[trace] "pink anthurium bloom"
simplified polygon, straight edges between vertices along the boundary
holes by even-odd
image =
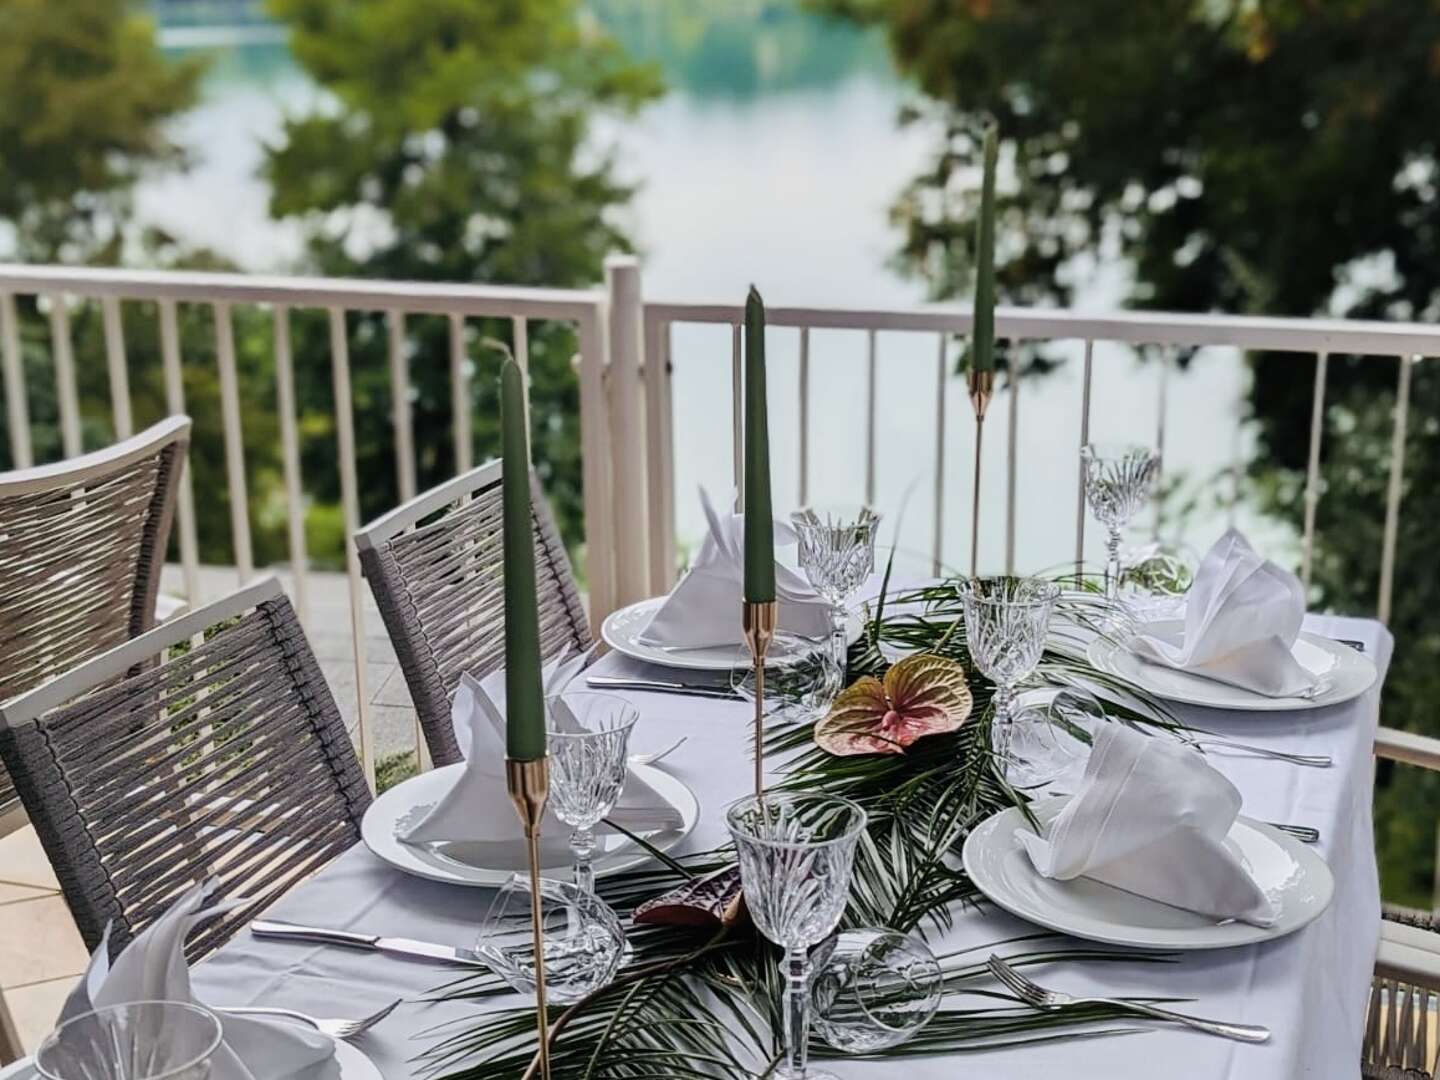
[[[843,756],[877,753],[900,753],[922,736],[957,730],[971,714],[972,699],[963,668],[958,662],[934,654],[922,653],[905,658],[891,667],[882,680],[865,675],[837,696],[827,716],[816,724],[814,734],[816,743],[831,754]]]

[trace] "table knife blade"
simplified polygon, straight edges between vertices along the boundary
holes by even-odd
[[[475,950],[443,945],[400,937],[361,934],[349,931],[312,927],[269,920],[257,920],[250,925],[254,936],[275,940],[286,940],[335,945],[413,958],[474,966],[488,966]]]

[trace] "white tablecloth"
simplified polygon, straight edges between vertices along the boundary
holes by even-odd
[[[1215,755],[1215,763],[1245,794],[1244,812],[1259,819],[1314,825],[1337,882],[1334,904],[1320,920],[1295,935],[1270,944],[1188,956],[1174,966],[1118,963],[1063,965],[1044,971],[1044,982],[1069,991],[1193,998],[1195,1013],[1270,1027],[1274,1036],[1266,1046],[1247,1046],[1178,1028],[1156,1025],[1147,1033],[948,1058],[908,1059],[903,1067],[909,1080],[950,1080],[963,1076],[1045,1080],[1107,1080],[1158,1077],[1168,1080],[1277,1080],[1357,1077],[1364,1005],[1378,937],[1379,899],[1372,835],[1372,743],[1378,715],[1379,685],[1356,702],[1306,713],[1240,714],[1180,710],[1186,721],[1279,749],[1333,756],[1335,767],[1320,770],[1238,755]],[[195,971],[197,991],[212,1005],[264,1004],[290,1007],[321,1015],[363,1015],[398,997],[422,997],[446,980],[447,972],[434,966],[337,948],[257,941],[243,932]],[[418,880],[393,871],[358,846],[275,905],[271,915],[294,922],[463,945],[472,944],[491,893]],[[750,774],[746,754],[747,706],[732,702],[642,693],[631,695],[642,711],[631,749],[659,749],[684,733],[688,743],[664,763],[700,795],[703,819],[684,850],[704,850],[724,842],[718,809],[746,792]],[[434,1042],[433,1026],[473,1015],[473,1005],[408,1004],[366,1037],[362,1045],[389,1079],[421,1075],[412,1058]],[[1028,928],[987,904],[958,916],[954,930],[937,948],[980,947]],[[1372,621],[1311,616],[1306,627],[1327,636],[1360,640],[1383,674],[1392,651],[1389,633]],[[882,1062],[826,1062],[841,1077],[868,1080],[895,1075],[899,1065]],[[623,662],[613,654],[600,662],[606,668]]]

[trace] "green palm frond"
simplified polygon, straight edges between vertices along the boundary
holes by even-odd
[[[854,800],[866,809],[870,820],[857,849],[853,883],[843,926],[879,926],[927,936],[949,929],[957,912],[980,899],[957,856],[972,828],[998,811],[1027,803],[998,772],[989,750],[993,687],[971,664],[958,588],[954,581],[888,595],[889,567],[885,585],[849,658],[849,679],[885,673],[887,648],[936,652],[965,666],[974,703],[972,718],[958,730],[924,737],[899,754],[834,757],[813,744],[811,724],[775,723],[765,735],[765,753],[786,760],[785,788],[828,792]],[[780,952],[745,923],[712,931],[634,924],[629,918],[639,903],[735,862],[730,848],[680,857],[656,854],[655,862],[601,882],[601,893],[626,922],[631,954],[616,980],[575,1006],[550,1006],[552,1075],[565,1080],[638,1080],[684,1078],[739,1080],[771,1075],[778,1063]],[[1063,1039],[1109,1037],[1137,1032],[1120,1009],[1084,1005],[1039,1014],[996,988],[983,963],[993,950],[1016,964],[1171,962],[1174,957],[1094,946],[1037,932],[939,956],[946,993],[944,1006],[916,1038],[878,1054],[888,1058],[993,1050]],[[438,1031],[418,1062],[427,1074],[452,1080],[498,1080],[523,1075],[535,1053],[533,1008],[481,1013],[472,1021]],[[1184,731],[1160,703],[1068,651],[1046,652],[1039,673],[1048,683],[1081,685],[1103,699],[1106,714],[1125,723]],[[494,975],[464,976],[436,990],[436,999],[479,1002],[503,991]],[[1068,616],[1102,628],[1106,613],[1092,593],[1067,594]],[[818,1042],[812,1048],[816,1056],[835,1056]]]

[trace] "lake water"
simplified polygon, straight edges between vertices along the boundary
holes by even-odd
[[[888,206],[906,182],[926,165],[933,135],[922,127],[900,128],[895,116],[912,93],[889,65],[883,39],[796,11],[749,15],[755,4],[663,7],[688,16],[681,34],[670,17],[618,14],[602,2],[596,11],[640,58],[659,61],[671,91],[633,121],[598,126],[597,144],[618,146],[624,176],[642,186],[622,218],[643,254],[645,294],[653,299],[738,302],[753,280],[773,305],[904,307],[924,301],[923,284],[899,276],[887,263],[899,240],[888,222]],[[266,187],[256,176],[263,141],[275,138],[285,112],[308,109],[321,95],[290,58],[282,34],[272,27],[166,27],[166,48],[216,50],[201,105],[179,123],[177,135],[198,157],[191,173],[147,184],[138,195],[140,215],[227,254],[250,270],[285,270],[301,254],[296,232],[268,220]],[[1073,360],[1048,377],[1023,385],[1020,413],[1016,566],[1033,571],[1073,558],[1080,387],[1079,363]],[[905,491],[915,491],[902,520],[901,548],[927,553],[933,525],[935,338],[880,335],[876,481],[878,507],[895,522]],[[691,546],[704,532],[695,489],[701,483],[721,497],[731,488],[729,333],[724,328],[680,327],[674,339],[677,508],[680,542]],[[811,498],[816,501],[854,499],[864,491],[865,335],[814,331],[811,338]],[[1172,475],[1186,474],[1207,494],[1230,486],[1205,481],[1247,451],[1237,424],[1245,377],[1236,353],[1215,349],[1170,378],[1165,460]],[[1120,349],[1096,349],[1092,438],[1154,442],[1159,401],[1157,372]],[[945,558],[952,565],[968,565],[973,424],[962,380],[952,377],[947,394]],[[798,343],[795,333],[773,333],[771,400],[778,506],[789,507],[798,498]],[[987,427],[981,562],[998,569],[1003,557],[1007,399],[1000,396]],[[1077,308],[1113,307],[1123,288],[1123,267],[1101,266],[1080,291]],[[1226,520],[1227,511],[1203,508],[1190,517],[1190,543],[1207,545]],[[1245,526],[1283,544],[1286,535],[1241,513]],[[1089,557],[1103,556],[1094,523],[1087,526]]]

